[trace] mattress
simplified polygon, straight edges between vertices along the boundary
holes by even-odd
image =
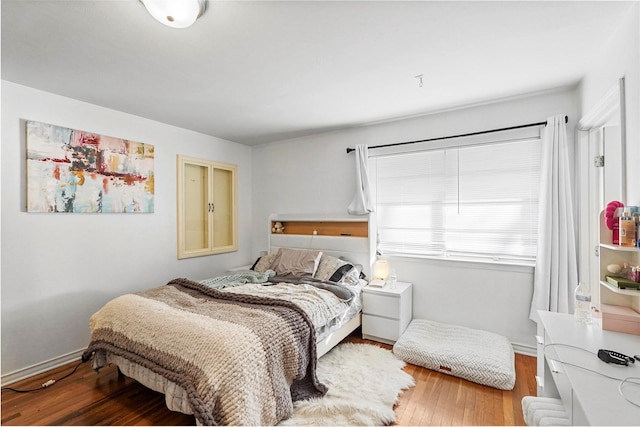
[[[356,293],[352,301],[348,303],[345,311],[337,315],[324,325],[316,329],[316,342],[319,342],[323,340],[329,335],[339,329],[359,314],[362,310],[362,286],[349,287]]]

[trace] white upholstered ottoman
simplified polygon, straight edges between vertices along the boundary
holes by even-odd
[[[393,347],[393,353],[406,362],[502,390],[512,390],[515,383],[515,374],[514,353],[510,342],[504,337],[495,333],[420,319],[413,319],[406,330],[397,341]]]
[[[525,396],[522,401],[523,418],[527,426],[570,426],[571,422],[561,399],[531,396]]]

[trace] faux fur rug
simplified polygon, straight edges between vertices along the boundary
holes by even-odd
[[[388,425],[395,420],[394,404],[402,390],[412,387],[415,383],[413,377],[402,370],[405,364],[390,351],[373,345],[365,344],[345,343],[336,347],[318,360],[317,373],[319,380],[330,388],[325,397],[294,403],[294,415],[290,418],[282,421],[279,425],[309,426]]]

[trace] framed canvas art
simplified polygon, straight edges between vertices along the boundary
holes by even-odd
[[[134,212],[147,213],[154,212],[154,149],[153,145],[53,125],[34,121],[26,121],[27,160],[27,212],[93,213],[127,213]]]

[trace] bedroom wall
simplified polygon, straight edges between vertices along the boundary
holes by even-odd
[[[600,100],[618,81],[620,77],[625,77],[626,111],[626,147],[627,151],[626,164],[627,199],[626,204],[640,206],[640,168],[639,164],[640,156],[640,115],[640,4],[636,2],[630,12],[609,41],[607,47],[600,56],[594,57],[593,64],[581,83],[579,90],[580,99],[579,106],[581,115],[588,113]]]
[[[2,382],[54,365],[74,356],[88,344],[88,317],[110,299],[121,294],[164,284],[175,277],[206,278],[247,262],[251,255],[251,149],[246,146],[3,81],[2,85],[1,212],[1,286]],[[27,119],[134,140],[155,145],[155,214],[48,214],[26,213],[26,150],[24,123]],[[238,168],[239,250],[233,253],[183,260],[176,258],[176,154],[182,154],[236,164]]]
[[[253,149],[253,197],[253,256],[267,249],[268,217],[273,213],[318,214],[345,214],[355,189],[355,160],[353,154],[347,155],[345,149],[360,143],[371,145],[431,138],[542,121],[554,114],[567,114],[569,118],[568,138],[572,142],[577,113],[575,88],[565,88],[517,99],[510,99],[469,108],[350,129],[262,145]],[[399,280],[414,282],[413,318],[423,318],[493,331],[509,338],[520,351],[533,353],[535,349],[535,324],[528,319],[533,286],[533,269],[525,267],[502,267],[484,264],[459,263],[450,261],[397,258],[391,260],[397,270]]]

